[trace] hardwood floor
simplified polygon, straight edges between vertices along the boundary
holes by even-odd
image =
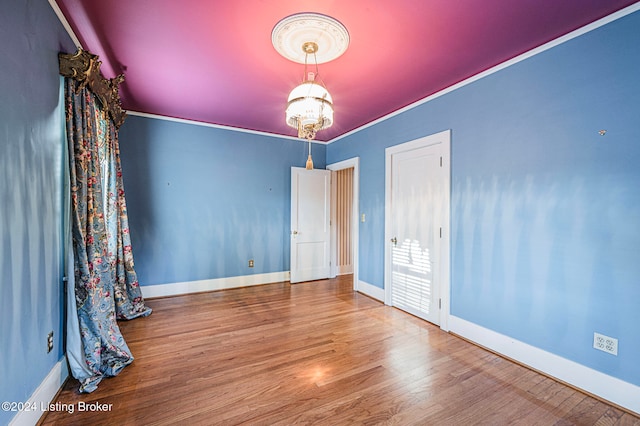
[[[352,291],[350,277],[291,285],[284,283],[146,301],[155,310],[150,317],[119,323],[126,340],[136,359],[119,376],[103,380],[94,394],[78,394],[76,380],[69,379],[55,402],[61,411],[51,412],[40,422],[45,425],[228,425],[358,424],[429,425],[640,425],[640,419],[447,333],[426,322]],[[97,403],[109,412],[79,411],[83,404]]]

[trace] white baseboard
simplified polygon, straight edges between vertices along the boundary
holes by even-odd
[[[26,403],[25,406],[33,407],[37,409],[30,411],[25,410],[18,411],[15,417],[9,422],[9,426],[31,426],[36,425],[49,406],[69,375],[66,358],[63,356],[54,366]]]
[[[385,294],[384,289],[381,288],[360,280],[358,283],[357,291],[362,293],[370,297],[380,301],[384,303]]]
[[[449,331],[534,369],[633,412],[640,416],[640,387],[611,376],[517,340],[457,317],[449,316]]]
[[[285,281],[289,281],[289,270],[280,272],[221,278],[155,285],[139,286],[145,299],[149,298],[171,296],[202,292],[252,286]]]

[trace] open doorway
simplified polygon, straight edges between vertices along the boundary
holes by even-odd
[[[352,234],[351,236],[353,201],[352,197],[353,179],[353,167],[332,172],[332,183],[335,187],[335,220],[331,223],[335,227],[336,243],[336,274],[340,275],[353,274],[353,259]]]
[[[358,206],[359,172],[359,159],[358,157],[328,165],[326,169],[332,172],[331,199],[331,276],[353,274],[353,290],[358,291],[358,224],[359,210]]]

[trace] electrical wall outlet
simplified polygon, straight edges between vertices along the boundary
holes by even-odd
[[[47,353],[50,353],[53,349],[54,344],[53,339],[53,331],[52,331],[48,334],[47,339]]]
[[[618,352],[618,339],[600,334],[594,331],[594,338],[593,347],[604,352],[617,356]]]
[[[248,266],[251,268],[255,267],[254,266],[254,260],[252,259],[251,258],[248,262]]]

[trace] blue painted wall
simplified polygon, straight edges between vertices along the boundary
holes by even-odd
[[[640,11],[623,18],[327,146],[327,164],[360,155],[360,209],[368,221],[360,224],[360,279],[383,288],[384,210],[384,148],[452,128],[451,285],[451,314],[637,385],[640,383],[640,146]],[[592,349],[594,331],[619,338],[619,353],[617,357]],[[597,132],[602,129],[608,130],[604,137]]]
[[[289,270],[290,192],[290,167],[304,167],[307,156],[307,145],[299,141],[130,115],[120,131],[121,156],[136,269],[141,285],[150,285],[285,271]],[[325,145],[313,144],[312,151],[315,168],[324,168]],[[255,259],[255,267],[248,268],[248,259]]]
[[[47,1],[3,0],[0,4],[0,401],[26,402],[63,354],[61,346],[62,299],[63,289],[61,284],[62,178],[64,127],[57,56],[59,51],[74,52],[75,48]],[[47,354],[46,335],[54,330],[55,348]],[[0,410],[0,424],[7,424],[16,413]]]

